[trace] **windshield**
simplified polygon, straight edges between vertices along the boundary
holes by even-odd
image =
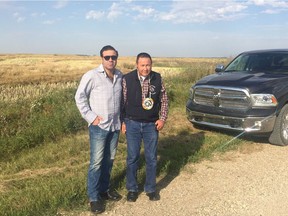
[[[225,70],[225,72],[234,71],[239,71],[260,72],[270,72],[274,73],[283,72],[287,72],[288,74],[288,52],[265,52],[261,53],[246,53],[242,54],[237,57],[229,64]]]

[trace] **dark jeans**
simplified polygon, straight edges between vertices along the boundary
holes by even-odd
[[[137,176],[137,172],[139,164],[140,153],[141,145],[143,139],[146,165],[146,178],[144,187],[144,191],[147,193],[154,192],[156,189],[156,180],[157,158],[158,132],[154,122],[144,123],[131,120],[125,119],[126,128],[127,150],[127,166],[126,187],[128,191],[138,192]]]

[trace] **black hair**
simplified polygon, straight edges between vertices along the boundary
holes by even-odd
[[[114,47],[110,45],[107,45],[103,47],[100,51],[100,56],[103,57],[103,52],[109,50],[113,50],[117,53],[116,54],[118,58],[118,52]]]
[[[149,58],[151,61],[152,64],[152,59],[150,55],[148,53],[142,52],[138,54],[136,59],[136,63],[138,63],[139,58]]]

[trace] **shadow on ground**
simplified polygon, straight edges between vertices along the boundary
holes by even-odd
[[[200,132],[192,134],[186,130],[183,130],[175,136],[171,136],[160,140],[159,147],[158,155],[161,157],[158,163],[158,175],[162,168],[167,174],[158,182],[157,187],[159,191],[168,186],[173,179],[179,175],[182,168],[186,165],[196,152],[200,150],[204,142],[204,132]]]
[[[204,140],[204,132],[193,133],[188,130],[182,130],[175,135],[162,137],[159,138],[158,151],[157,176],[161,175],[162,179],[158,180],[157,187],[158,192],[169,185],[169,184],[174,178],[178,176],[182,168],[186,165],[196,152],[200,149],[203,144]],[[125,175],[126,173],[124,169],[123,171],[112,179],[111,182],[114,188],[121,188],[125,182]],[[139,193],[143,192],[143,189],[145,181],[145,171],[143,175],[138,175]],[[145,160],[143,152],[139,162],[139,170],[145,169]],[[166,174],[162,177],[164,172]],[[142,148],[143,150],[143,143]]]

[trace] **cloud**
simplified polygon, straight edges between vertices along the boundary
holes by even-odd
[[[113,3],[111,7],[110,6],[109,11],[107,15],[107,18],[111,21],[115,20],[117,18],[123,14],[123,9],[119,3]]]
[[[159,1],[159,3],[152,1],[137,1],[127,0],[125,1],[111,2],[111,6],[105,10],[101,11],[91,10],[86,14],[86,19],[98,20],[103,18],[114,21],[123,16],[125,16],[134,20],[149,20],[169,22],[174,24],[197,23],[209,23],[219,21],[233,21],[249,15],[249,9],[254,8],[262,10],[262,13],[269,14],[284,13],[282,12],[288,9],[288,1],[270,0],[212,0],[204,0],[200,1],[196,0],[191,1],[181,1],[177,0],[171,1]]]
[[[233,1],[229,0],[215,1],[204,0],[200,2],[196,1],[174,1],[171,5],[170,11],[166,12],[161,12],[157,15],[157,19],[166,21],[170,21],[176,23],[205,23],[214,21],[219,20],[233,20],[244,15],[244,12],[247,7],[246,3],[241,1]]]
[[[17,12],[16,12],[14,13],[13,14],[14,19],[15,18],[17,23],[20,23],[25,21],[26,19],[26,17],[22,16]]]
[[[137,20],[140,19],[145,19],[150,18],[155,16],[156,10],[154,8],[147,6],[136,5],[131,8],[133,12],[135,12],[138,14],[133,18]]]
[[[257,6],[271,6],[277,8],[288,8],[288,3],[287,1],[277,0],[251,0],[248,2],[252,2],[251,3],[256,5]]]
[[[30,14],[30,16],[35,18],[36,17],[42,17],[46,16],[46,13],[44,12],[40,13],[36,12],[34,12]]]
[[[47,25],[52,25],[56,23],[61,21],[63,19],[59,18],[55,18],[57,19],[48,19],[43,21],[42,24]]]
[[[48,20],[41,22],[46,25],[51,25],[55,23],[57,21],[53,20]]]
[[[278,14],[282,11],[278,10],[268,9],[263,11],[262,12],[262,13],[267,14]]]
[[[176,24],[193,23],[205,23],[219,21],[223,20],[226,21],[231,21],[239,19],[243,17],[248,16],[248,10],[252,7],[256,7],[259,9],[263,9],[262,13],[271,14],[281,13],[288,9],[288,1],[280,0],[224,0],[218,1],[204,0],[200,1],[196,0],[192,1],[181,1],[176,0],[169,2],[165,1],[166,6],[164,10],[159,9],[162,7],[154,8],[145,4],[145,6],[141,5],[141,1],[128,2],[132,5],[128,8],[132,11],[136,13],[132,15],[134,19],[153,19],[156,21],[162,21],[171,22]]]
[[[250,4],[255,6],[262,10],[262,12],[260,13],[267,14],[274,14],[287,13],[288,7],[288,3],[287,1],[271,0],[249,0],[249,2]]]
[[[115,2],[106,10],[108,11],[101,11],[91,10],[88,12],[87,12],[85,16],[87,20],[91,19],[95,20],[99,20],[105,18],[112,22],[113,21],[120,17],[125,13],[126,7],[121,3],[115,3]]]
[[[17,23],[20,23],[25,21],[27,19],[24,17],[18,17],[17,19]]]
[[[54,8],[59,9],[66,7],[67,3],[68,5],[68,0],[58,0],[54,6]]]
[[[88,21],[90,19],[95,20],[100,20],[103,16],[104,18],[105,12],[101,11],[90,10],[90,11],[86,13],[86,16],[85,16]]]

